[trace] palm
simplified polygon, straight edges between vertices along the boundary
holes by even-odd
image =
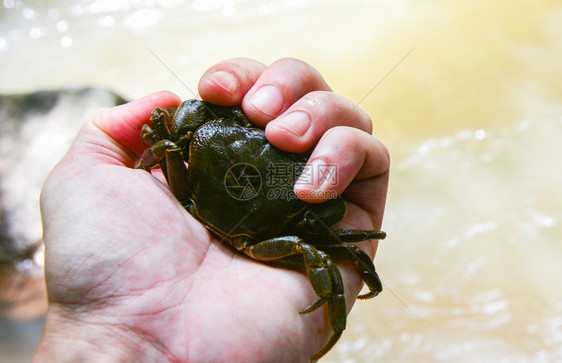
[[[95,196],[81,200],[78,210],[97,210],[96,218],[87,220],[89,225],[73,243],[73,259],[63,266],[58,265],[57,280],[50,280],[50,299],[70,306],[90,306],[98,312],[96,323],[116,323],[113,317],[130,316],[127,328],[156,338],[164,336],[171,339],[163,345],[177,356],[184,350],[186,341],[201,341],[201,351],[192,345],[190,354],[200,355],[228,353],[223,344],[239,344],[244,347],[243,356],[256,357],[256,350],[280,341],[279,350],[291,346],[297,358],[309,346],[295,337],[305,334],[305,325],[314,317],[324,319],[322,315],[304,316],[297,314],[316,298],[305,276],[299,273],[275,268],[253,261],[239,254],[212,237],[206,229],[186,212],[162,184],[146,172],[117,166],[108,166],[85,178],[72,182],[104,184]],[[77,204],[69,197],[61,208],[77,208]],[[68,233],[62,224],[57,233]],[[80,189],[83,185],[76,185],[67,189]],[[214,357],[220,361],[230,357]],[[107,216],[111,216],[112,222],[108,224]],[[127,187],[123,187],[123,180],[127,180]],[[80,260],[80,269],[74,268]]]

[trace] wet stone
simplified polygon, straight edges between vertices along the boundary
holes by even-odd
[[[22,278],[28,277],[42,280],[42,258],[36,254],[41,253],[42,233],[39,206],[39,196],[42,185],[49,172],[68,149],[81,126],[94,111],[100,108],[112,106],[126,102],[122,97],[108,90],[96,88],[68,88],[56,90],[45,90],[22,94],[0,94],[0,316],[11,315],[10,311],[16,311],[20,294],[27,299],[34,294],[22,291],[14,285],[22,286]],[[29,286],[38,286],[43,284],[29,284]]]

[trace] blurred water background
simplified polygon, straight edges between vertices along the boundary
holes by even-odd
[[[3,0],[0,9],[0,94],[87,85],[108,88],[130,100],[166,88],[185,98],[192,98],[200,75],[213,63],[235,56],[253,57],[267,64],[286,56],[301,58],[317,67],[334,89],[364,107],[374,119],[374,134],[388,145],[393,159],[390,190],[384,224],[389,239],[381,242],[375,263],[387,289],[377,299],[356,303],[341,341],[322,361],[329,362],[562,362],[562,2],[542,0],[468,0],[461,3],[439,0],[265,0],[155,0],[43,1]],[[40,334],[44,304],[24,314],[15,314],[0,322],[0,361],[29,361]],[[79,124],[43,136],[37,150],[50,150],[58,160]],[[40,226],[36,223],[27,229],[30,235],[40,238]],[[64,146],[53,150],[47,146],[55,141]],[[29,214],[38,221],[37,204]]]

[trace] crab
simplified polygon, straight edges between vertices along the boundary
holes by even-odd
[[[309,155],[285,152],[269,143],[263,130],[252,125],[241,109],[235,107],[219,106],[193,99],[185,101],[176,109],[155,108],[150,119],[152,126],[144,125],[140,135],[149,146],[142,155],[140,168],[148,170],[161,167],[172,193],[188,212],[203,224],[218,238],[252,259],[277,267],[300,270],[306,274],[318,299],[302,310],[300,314],[307,314],[326,304],[333,333],[328,342],[311,359],[318,360],[334,346],[344,331],[347,317],[342,278],[335,261],[347,261],[353,263],[370,292],[358,297],[363,300],[378,295],[382,290],[382,285],[370,257],[352,242],[383,239],[387,236],[383,231],[363,230],[340,230],[333,227],[345,217],[347,209],[345,200],[339,196],[322,203],[305,203],[292,192],[296,180],[287,170],[295,174],[302,171]]]

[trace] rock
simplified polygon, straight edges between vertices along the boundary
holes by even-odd
[[[112,106],[126,102],[123,98],[110,91],[96,88],[71,88],[67,89],[40,91],[26,94],[8,95],[0,95],[0,317],[13,308],[18,298],[12,287],[13,283],[22,284],[22,274],[43,278],[36,270],[42,270],[42,257],[41,252],[42,232],[39,208],[39,197],[42,184],[50,171],[67,150],[83,122],[97,109]],[[31,296],[22,291],[22,295]]]

